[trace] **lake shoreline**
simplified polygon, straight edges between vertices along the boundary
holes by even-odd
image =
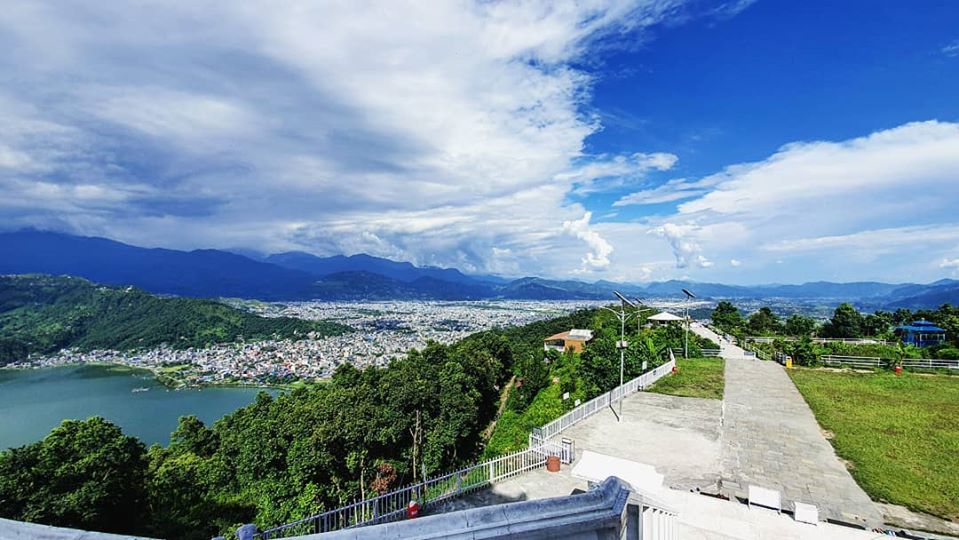
[[[188,383],[170,376],[168,372],[164,372],[165,366],[154,367],[127,365],[129,364],[106,362],[76,362],[53,365],[19,366],[0,366],[0,373],[7,372],[30,371],[77,367],[99,367],[119,372],[124,371],[131,372],[149,373],[153,379],[169,390],[177,390],[186,388],[201,390],[205,388],[234,388],[276,390],[289,390],[302,385],[309,386],[315,384],[322,384],[324,381],[311,381],[299,380],[278,384],[265,384],[245,382],[236,380],[195,383]]]
[[[167,388],[158,381],[151,370],[126,365],[85,363],[31,368],[0,369],[0,392],[5,398],[0,404],[0,451],[36,442],[46,436],[64,420],[83,420],[97,415],[121,427],[126,434],[135,436],[148,445],[168,446],[170,434],[176,429],[180,417],[193,415],[210,425],[226,415],[254,403],[261,391],[275,397],[290,390],[284,388],[218,385],[201,388]]]

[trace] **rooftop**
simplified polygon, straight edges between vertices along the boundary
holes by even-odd
[[[659,322],[667,322],[682,321],[683,318],[668,312],[664,311],[648,317],[648,320]]]
[[[915,320],[910,325],[901,325],[896,328],[898,330],[902,330],[918,332],[937,332],[945,333],[946,330],[925,319]]]

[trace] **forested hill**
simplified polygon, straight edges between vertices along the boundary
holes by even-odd
[[[304,337],[311,332],[328,335],[348,332],[350,327],[333,323],[308,321],[292,318],[266,318],[251,314],[212,300],[185,298],[162,298],[134,288],[117,288],[98,285],[81,278],[40,275],[0,276],[0,366],[33,353],[51,353],[64,348],[127,350],[152,347],[165,343],[176,348],[198,347],[219,342],[233,341],[241,337],[248,341],[273,337],[286,338]]]
[[[233,412],[208,428],[194,417],[183,417],[168,446],[148,448],[101,418],[65,422],[39,442],[0,453],[0,517],[91,530],[187,540],[204,540],[252,521],[263,527],[292,521],[354,500],[361,492],[370,497],[427,476],[453,470],[477,458],[483,447],[482,432],[495,416],[501,390],[513,374],[523,378],[526,365],[543,366],[542,337],[571,328],[592,328],[597,311],[581,311],[556,319],[478,333],[448,346],[433,342],[384,367],[372,367],[361,371],[348,364],[341,365],[328,383],[298,388],[274,399],[262,392],[253,404]]]

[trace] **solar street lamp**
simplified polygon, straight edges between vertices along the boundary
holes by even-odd
[[[649,311],[654,311],[655,309],[651,307],[645,305],[643,301],[638,298],[634,298],[635,305],[643,307],[638,309],[636,313],[637,323],[637,332],[641,331],[642,320],[639,315],[644,312]]]
[[[621,324],[621,338],[616,345],[620,352],[620,388],[624,383],[624,358],[625,350],[628,346],[625,336],[625,323],[627,319],[631,314],[626,314],[626,309],[627,305],[634,308],[638,308],[635,304],[617,291],[613,291],[615,295],[621,302],[621,306],[618,312],[607,307],[602,308],[615,313]],[[622,416],[622,405],[623,397],[621,394],[619,402],[619,410],[618,421],[621,422]]]
[[[684,345],[684,358],[688,358],[688,335],[690,323],[688,307],[690,299],[695,298],[695,295],[687,289],[683,287],[682,292],[686,295],[685,304],[685,320]]]

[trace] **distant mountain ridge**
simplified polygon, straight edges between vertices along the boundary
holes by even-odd
[[[283,267],[308,273],[317,277],[342,272],[366,272],[381,275],[401,282],[412,282],[421,278],[430,278],[453,283],[478,284],[480,280],[465,275],[456,268],[418,267],[408,262],[398,262],[363,254],[359,254],[348,256],[340,255],[329,257],[320,257],[304,252],[285,252],[264,257],[263,261]]]
[[[614,289],[635,297],[683,297],[682,288],[691,289],[701,298],[759,299],[772,298],[859,301],[878,307],[935,307],[944,302],[959,304],[959,281],[948,279],[929,284],[865,282],[839,283],[819,281],[796,285],[780,284],[746,286],[673,280],[643,284],[562,280],[528,277],[511,280],[494,276],[468,275],[454,268],[422,267],[363,254],[320,257],[304,252],[286,252],[255,259],[232,252],[210,249],[183,251],[158,248],[142,248],[107,239],[32,230],[0,233],[0,274],[38,273],[76,276],[109,285],[132,285],[154,293],[199,297],[238,297],[268,300],[477,300],[482,299],[609,300]]]

